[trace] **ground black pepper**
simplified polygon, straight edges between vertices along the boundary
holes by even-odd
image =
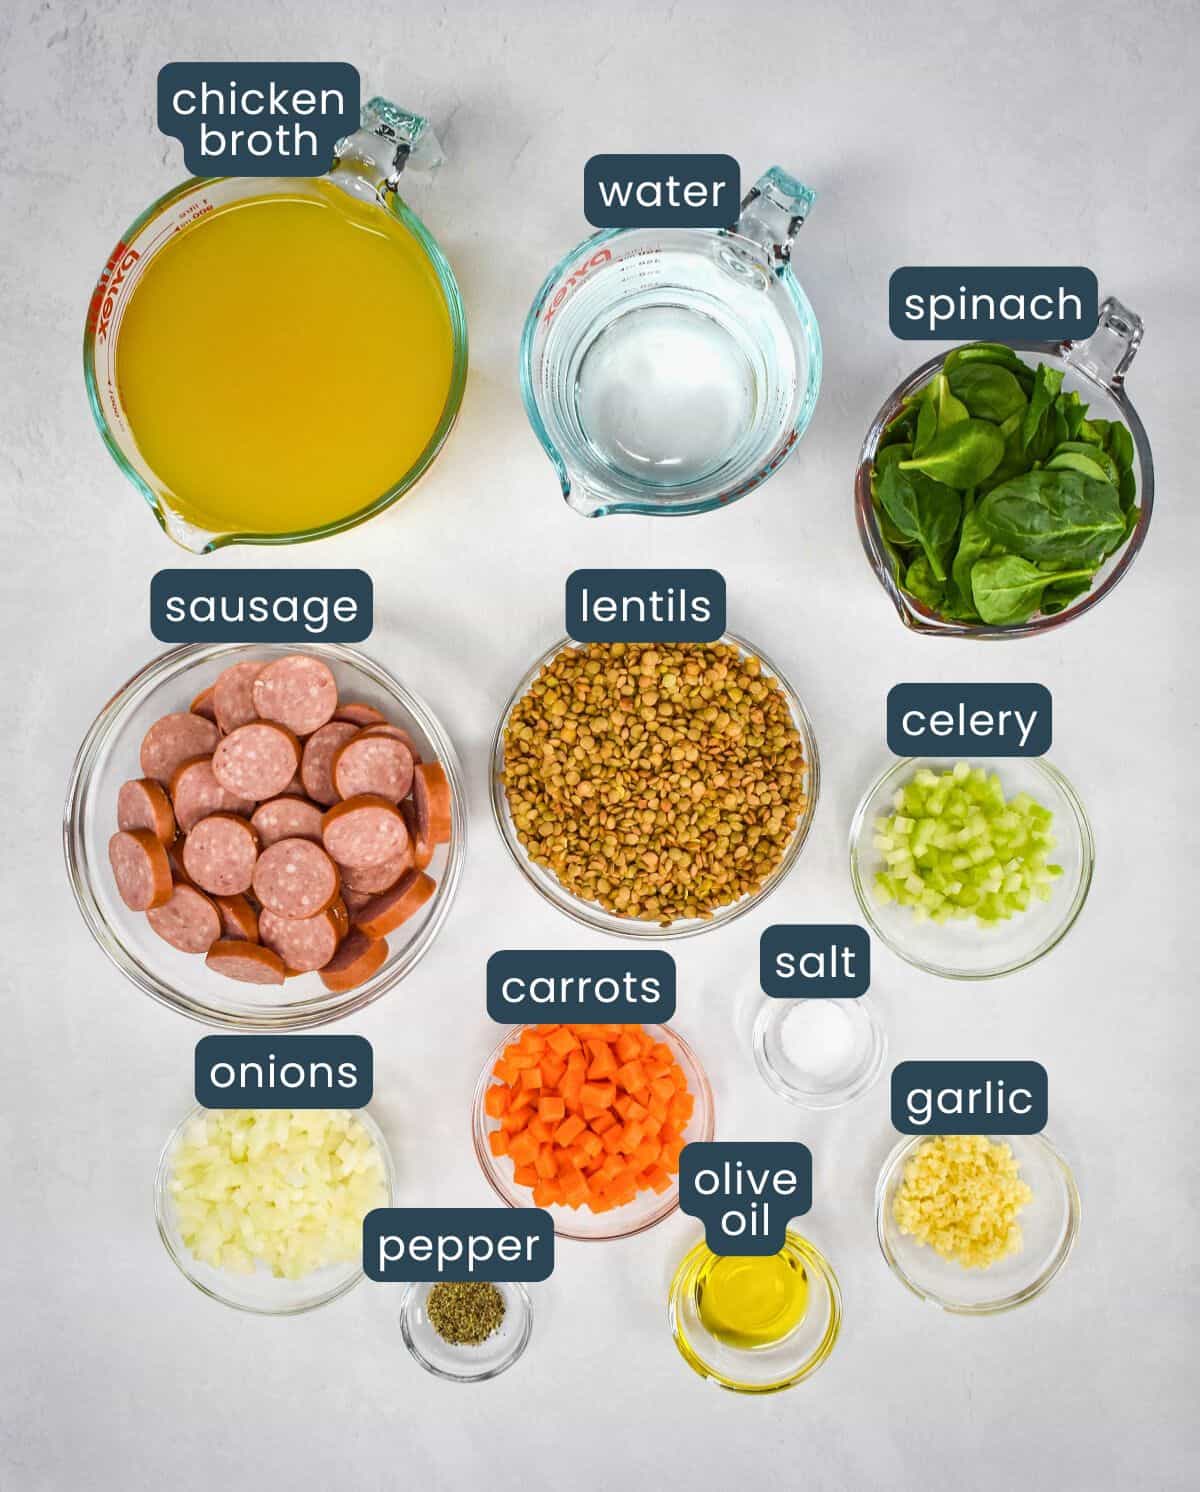
[[[480,1345],[498,1330],[505,1316],[505,1301],[500,1291],[491,1282],[443,1282],[436,1284],[430,1292],[426,1308],[429,1320],[440,1337],[451,1345]]]

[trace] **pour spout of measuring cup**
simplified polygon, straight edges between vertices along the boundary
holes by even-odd
[[[739,219],[733,231],[755,242],[765,251],[769,260],[779,270],[790,261],[792,243],[815,201],[816,193],[775,165],[763,174],[743,200]]]
[[[382,191],[396,192],[402,173],[429,180],[444,161],[444,156],[434,130],[427,119],[397,106],[382,97],[374,97],[363,107],[360,129],[336,142],[335,163],[328,178],[353,196],[374,202]]]

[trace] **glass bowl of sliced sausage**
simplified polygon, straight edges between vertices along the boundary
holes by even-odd
[[[108,701],[86,734],[72,769],[64,817],[64,848],[71,885],[86,924],[110,960],[145,994],[206,1024],[245,1030],[301,1029],[342,1018],[384,995],[413,969],[444,923],[460,879],[465,851],[466,807],[461,767],[446,732],[428,706],[382,667],[354,649],[330,644],[298,650],[281,645],[187,645],[153,659]]]

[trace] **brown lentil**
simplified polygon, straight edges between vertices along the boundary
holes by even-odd
[[[566,890],[619,916],[660,922],[710,917],[715,909],[755,891],[778,865],[807,802],[804,749],[785,696],[775,680],[763,674],[760,662],[729,644],[616,644],[563,647],[512,709],[505,732],[503,783],[518,838],[533,860],[553,873]]]

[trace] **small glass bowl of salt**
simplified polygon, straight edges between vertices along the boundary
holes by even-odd
[[[756,1016],[751,1040],[758,1070],[770,1088],[791,1103],[809,1109],[832,1109],[843,1105],[865,1093],[877,1080],[883,1065],[888,1041],[869,998],[780,998],[765,996]]]

